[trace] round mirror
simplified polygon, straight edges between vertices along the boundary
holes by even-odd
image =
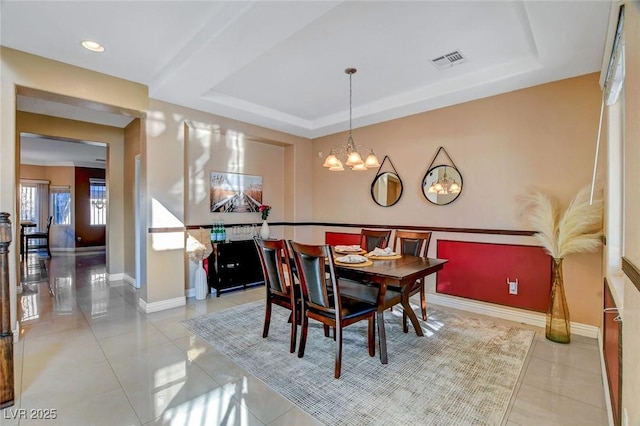
[[[385,207],[392,206],[398,202],[403,192],[403,185],[399,176],[393,172],[384,172],[377,175],[371,186],[371,195],[374,201],[379,205]]]
[[[432,168],[427,172],[423,179],[422,186],[422,190],[425,197],[431,202],[438,205],[446,205],[456,200],[462,191],[463,183],[462,178],[459,172],[455,167],[444,165],[440,165]]]

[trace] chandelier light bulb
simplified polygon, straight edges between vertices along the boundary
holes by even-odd
[[[340,161],[339,160],[333,153],[333,151],[331,151],[331,153],[327,156],[323,165],[323,167],[327,167],[328,168],[337,166]]]
[[[356,171],[366,171],[367,169],[366,165],[363,163],[361,164],[360,164],[353,166],[351,170]]]
[[[381,167],[380,166],[380,164],[372,149],[369,154],[366,158],[364,163],[367,168]]]
[[[337,160],[337,164],[329,168],[329,171],[344,171],[344,168],[342,163],[338,158]]]

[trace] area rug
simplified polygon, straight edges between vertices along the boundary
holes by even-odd
[[[533,338],[534,332],[429,307],[427,322],[420,321],[425,335],[419,338],[412,329],[408,334],[402,333],[400,308],[385,312],[385,319],[389,364],[381,365],[377,346],[375,357],[369,357],[366,345],[366,321],[349,326],[344,331],[342,374],[340,379],[334,379],[334,340],[325,337],[321,325],[311,320],[304,358],[289,353],[289,311],[274,305],[269,336],[263,339],[264,302],[259,301],[183,321],[187,328],[272,388],[326,425],[499,425],[502,421]]]

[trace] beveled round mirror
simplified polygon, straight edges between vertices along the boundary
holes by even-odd
[[[374,201],[380,206],[387,207],[395,205],[399,200],[402,195],[403,189],[403,184],[398,174],[397,173],[388,171],[388,172],[379,173],[371,184],[371,195]]]
[[[423,179],[422,184],[422,191],[427,200],[437,205],[445,205],[450,203],[457,199],[462,192],[463,184],[462,177],[457,168],[446,165],[438,165],[428,170]]]

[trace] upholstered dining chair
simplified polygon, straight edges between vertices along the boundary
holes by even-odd
[[[25,257],[28,257],[28,254],[30,245],[30,241],[35,240],[44,240],[44,242],[34,247],[41,248],[46,248],[48,257],[51,257],[50,244],[50,237],[51,227],[53,216],[49,216],[47,223],[46,230],[41,230],[32,232],[28,232],[24,234],[24,241],[25,245],[24,249]]]
[[[386,248],[389,242],[391,234],[391,230],[382,230],[362,229],[360,239],[361,243],[361,247],[368,252],[373,251],[376,247],[381,248]]]
[[[319,321],[324,325],[334,328],[334,337],[336,343],[334,377],[339,378],[341,374],[343,328],[355,323],[366,319],[368,323],[368,345],[369,355],[373,357],[375,353],[375,317],[377,310],[376,305],[368,302],[342,297],[340,293],[340,287],[330,246],[326,245],[307,245],[290,241],[299,276],[302,294],[302,319],[301,336],[298,351],[298,357],[303,358],[307,339],[309,318]]]
[[[426,257],[431,237],[431,232],[422,232],[404,231],[398,230],[395,234],[393,251],[402,254],[410,255],[420,257]],[[414,284],[409,291],[409,296],[420,293],[421,311],[423,320],[427,321],[426,298],[424,284],[424,278],[419,278]],[[406,334],[408,331],[407,316],[405,312],[403,315],[403,330]]]
[[[297,335],[297,327],[301,312],[301,303],[299,287],[295,283],[292,271],[289,251],[286,241],[277,239],[266,240],[255,237],[254,239],[261,263],[266,286],[266,304],[264,325],[262,338],[268,337],[272,308],[274,303],[291,311],[290,320],[291,324],[290,353],[295,351]]]

